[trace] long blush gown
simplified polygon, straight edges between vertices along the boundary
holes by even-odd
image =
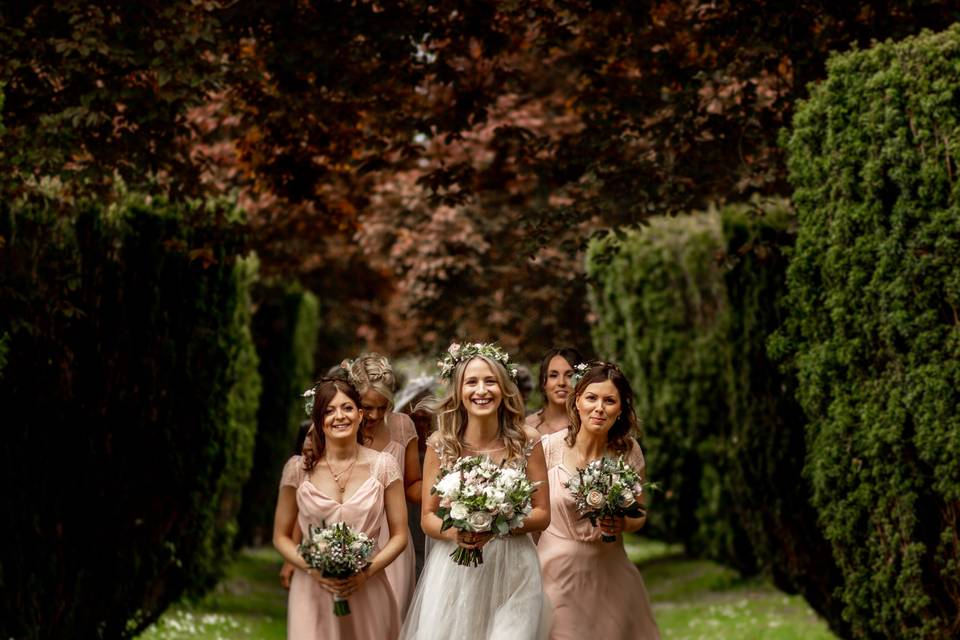
[[[295,569],[288,596],[288,640],[359,640],[396,638],[400,622],[397,603],[384,571],[377,572],[355,593],[348,598],[351,615],[337,617],[333,614],[333,597],[303,570]],[[403,481],[400,471],[392,455],[361,447],[353,473],[369,473],[368,479],[341,503],[326,495],[310,482],[303,468],[302,456],[294,456],[285,464],[280,485],[295,487],[298,510],[298,524],[306,538],[309,526],[329,525],[342,521],[378,541],[384,521],[384,491],[392,482]]]
[[[388,581],[393,589],[399,609],[400,619],[404,619],[415,585],[415,568],[416,558],[412,540],[412,536],[408,536],[408,543],[404,550],[385,570]],[[385,419],[390,433],[390,441],[383,451],[394,457],[402,472],[405,467],[405,453],[408,442],[417,439],[417,434],[411,418],[404,414],[388,413]],[[389,531],[384,520],[380,530],[380,545],[384,546],[389,539]]]
[[[549,604],[545,601],[536,548],[528,534],[493,538],[483,548],[483,564],[477,567],[457,565],[449,556],[457,546],[453,541],[434,539],[400,635],[403,640],[536,640],[545,638],[549,625]],[[428,439],[428,446],[435,444]]]
[[[642,575],[626,556],[621,535],[612,544],[601,541],[599,528],[593,526],[588,519],[581,519],[570,491],[563,485],[576,470],[568,470],[563,463],[566,430],[542,437],[550,487],[551,523],[540,537],[537,548],[543,574],[544,588],[554,608],[550,640],[580,640],[587,638],[610,640],[656,640],[660,638]],[[625,455],[625,461],[643,475],[645,464],[639,445],[631,438],[631,446]]]

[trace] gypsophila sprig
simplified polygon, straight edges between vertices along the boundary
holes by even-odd
[[[357,574],[369,565],[375,550],[374,541],[363,532],[355,531],[343,521],[327,526],[325,522],[320,527],[308,526],[309,531],[300,544],[298,549],[308,566],[320,572],[323,577],[343,579]],[[339,616],[350,615],[350,609],[346,599],[334,595],[334,615]]]
[[[512,379],[516,379],[518,369],[517,365],[509,362],[509,353],[493,343],[468,343],[462,344],[454,342],[448,347],[447,351],[437,363],[440,373],[439,377],[443,381],[449,381],[456,367],[460,362],[469,360],[474,357],[481,356],[498,361],[503,365]]]
[[[315,388],[312,387],[303,392],[302,396],[304,400],[304,408],[307,416],[312,418],[312,412],[315,400]]]
[[[646,512],[640,501],[644,489],[653,486],[643,481],[639,473],[624,461],[623,455],[615,459],[606,457],[592,461],[584,468],[579,470],[564,484],[573,495],[576,507],[582,518],[588,518],[593,526],[597,526],[599,519],[608,516],[640,517]],[[601,534],[603,542],[612,542],[616,540],[616,536]]]
[[[579,363],[575,365],[573,374],[571,376],[571,384],[573,388],[576,388],[580,381],[590,368],[590,365],[586,363]]]
[[[502,463],[498,465],[485,456],[473,456],[459,459],[451,465],[441,469],[431,493],[439,496],[439,507],[436,513],[442,520],[441,531],[453,527],[462,531],[477,532],[490,532],[500,536],[508,535],[512,530],[522,526],[524,519],[532,509],[532,496],[537,486],[529,481],[522,466]],[[465,549],[458,546],[451,556],[457,564],[464,566],[477,566],[483,563],[482,549]]]

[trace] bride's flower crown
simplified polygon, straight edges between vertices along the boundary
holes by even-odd
[[[440,379],[444,381],[450,380],[456,367],[460,362],[467,361],[478,356],[482,356],[500,362],[504,367],[512,379],[516,379],[518,366],[509,362],[509,353],[492,343],[470,343],[462,344],[454,342],[449,347],[446,352],[437,363],[440,373]]]

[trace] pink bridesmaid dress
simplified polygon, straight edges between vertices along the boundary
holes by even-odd
[[[642,576],[626,555],[621,536],[613,543],[601,542],[599,530],[586,519],[580,519],[571,494],[564,484],[575,470],[568,470],[563,464],[566,430],[542,437],[542,442],[547,464],[551,507],[551,522],[538,541],[538,555],[542,569],[544,589],[554,608],[553,624],[549,636],[551,640],[580,640],[585,637],[609,640],[656,640],[660,638]],[[645,465],[639,445],[631,438],[631,446],[625,455],[626,462],[643,474]]]
[[[385,570],[388,581],[393,589],[398,606],[401,620],[405,617],[415,586],[415,566],[416,558],[411,536],[409,536],[406,548]],[[388,413],[385,418],[390,434],[390,441],[383,451],[394,457],[402,474],[405,468],[405,452],[409,441],[417,439],[417,434],[412,420],[406,414]],[[380,529],[380,545],[384,545],[389,538],[389,533],[385,520]]]
[[[304,571],[296,568],[289,588],[287,640],[345,640],[392,639],[398,635],[400,622],[397,603],[384,571],[376,572],[348,601],[352,614],[338,617],[333,614],[333,597]],[[384,490],[394,482],[403,480],[400,471],[392,455],[361,447],[354,473],[369,472],[369,478],[341,503],[326,495],[310,482],[303,468],[301,455],[292,457],[283,470],[281,486],[295,486],[298,509],[298,523],[305,537],[309,526],[318,526],[325,521],[328,525],[341,521],[377,540],[385,523]]]

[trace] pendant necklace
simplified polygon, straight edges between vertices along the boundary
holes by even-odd
[[[352,472],[359,456],[359,448],[358,446],[355,457],[346,468],[338,473],[334,473],[333,468],[329,460],[325,458],[324,461],[329,473],[338,489],[338,500],[342,501],[346,486],[352,476]],[[344,474],[348,474],[345,481],[341,484],[340,479]]]

